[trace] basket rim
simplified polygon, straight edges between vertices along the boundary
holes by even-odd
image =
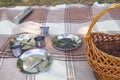
[[[120,3],[116,4],[114,4],[102,10],[99,14],[94,17],[87,32],[86,37],[86,42],[87,40],[88,39],[89,39],[93,28],[96,23],[100,18],[101,17],[108,12],[114,9],[119,8],[120,8]]]

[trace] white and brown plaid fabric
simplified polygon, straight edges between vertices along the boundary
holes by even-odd
[[[51,42],[52,38],[56,35],[50,35],[50,36],[46,38],[46,44],[50,44],[45,47],[50,53],[51,53],[54,60],[56,60],[65,61],[66,65],[66,71],[67,80],[97,80],[95,79],[96,78],[92,79],[90,74],[88,74],[91,70],[88,65],[86,59],[85,55],[86,53],[84,37],[84,35],[79,33],[79,34],[76,33],[76,29],[77,31],[81,26],[81,28],[85,26],[86,27],[88,28],[92,20],[100,11],[109,6],[111,5],[107,4],[103,7],[87,6],[79,4],[76,4],[72,5],[63,5],[63,7],[61,8],[56,8],[58,9],[51,7],[43,7],[33,6],[33,12],[29,15],[23,20],[22,20],[21,24],[27,22],[31,21],[41,23],[46,25],[49,23],[57,23],[62,24],[64,25],[60,27],[64,27],[64,33],[69,33],[76,34],[82,38],[83,42],[81,47],[77,49],[69,51],[61,51],[56,49],[52,47]],[[21,27],[18,26],[13,29],[13,33],[10,35],[5,35],[1,34],[0,37],[0,80],[38,80],[34,77],[37,75],[33,74],[32,75],[26,74],[24,74],[18,71],[16,67],[17,58],[14,58],[9,48],[9,42],[14,34],[18,33],[22,33],[25,31],[21,32],[20,31]],[[120,9],[115,9],[102,17],[100,20],[100,22],[104,20],[115,20],[115,22],[118,26],[120,22],[118,21],[120,17]],[[0,8],[0,12],[1,20],[3,16],[7,11],[7,16],[9,20],[10,20],[16,16],[20,11],[19,10],[13,11],[15,10],[6,9],[2,8],[1,10]],[[80,66],[88,66],[87,69],[89,70],[82,70],[82,67]],[[96,24],[96,27],[93,29],[96,31],[100,31]],[[85,75],[87,77],[89,77],[84,79]],[[117,28],[120,29],[119,25]],[[59,27],[61,26],[57,26],[55,27]],[[92,77],[94,77],[93,75]],[[13,13],[14,12],[14,15]]]

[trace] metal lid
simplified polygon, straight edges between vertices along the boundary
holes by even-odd
[[[45,39],[45,37],[43,36],[37,36],[33,39],[36,41],[40,41]]]

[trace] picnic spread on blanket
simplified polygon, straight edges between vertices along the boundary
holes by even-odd
[[[119,80],[120,76],[120,67],[119,60],[120,54],[119,56],[120,50],[120,14],[120,4],[101,4],[95,3],[94,5],[88,6],[80,4],[76,4],[51,6],[48,7],[44,6],[18,6],[10,8],[6,8],[2,7],[0,9],[0,62],[0,80],[108,80],[106,79],[113,80]]]

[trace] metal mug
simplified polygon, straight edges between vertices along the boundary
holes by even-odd
[[[44,36],[48,36],[49,34],[49,27],[47,26],[43,27],[40,27],[41,31],[41,35]]]
[[[34,38],[35,42],[37,47],[40,48],[45,47],[45,37],[43,36],[38,36]]]
[[[14,56],[17,57],[19,57],[22,53],[22,49],[21,45],[14,45],[10,47]]]

